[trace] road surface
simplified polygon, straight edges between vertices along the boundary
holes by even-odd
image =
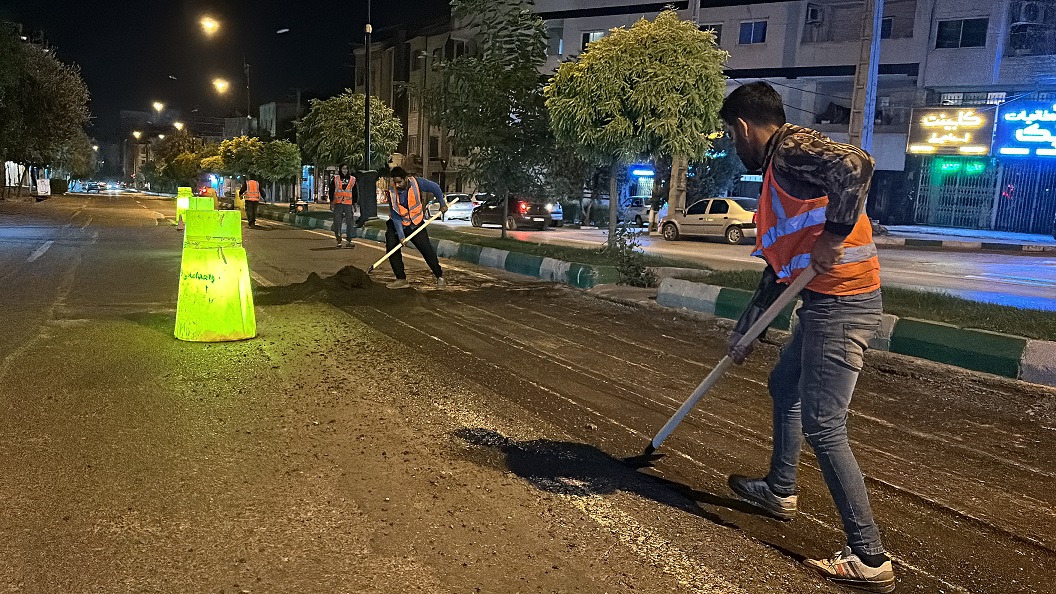
[[[259,338],[211,346],[172,339],[181,240],[171,223],[171,202],[136,196],[56,198],[40,204],[0,204],[0,269],[7,324],[0,343],[0,583],[12,592],[626,592],[676,593],[845,592],[798,567],[802,557],[828,556],[843,544],[837,519],[812,456],[803,456],[799,517],[789,523],[772,522],[731,498],[724,481],[727,473],[760,473],[767,464],[770,415],[764,382],[777,348],[764,344],[747,364],[730,373],[664,445],[665,458],[650,472],[636,472],[618,461],[640,450],[723,352],[729,324],[597,300],[577,291],[445,260],[449,289],[436,291],[424,263],[409,255],[411,290],[343,289],[331,275],[350,263],[364,269],[382,253],[377,243],[336,250],[328,233],[272,224],[244,235],[255,280]],[[880,353],[870,355],[851,413],[851,432],[887,546],[895,557],[900,592],[1053,593],[1056,548],[1056,391]],[[392,277],[384,268],[373,274],[382,283]]]

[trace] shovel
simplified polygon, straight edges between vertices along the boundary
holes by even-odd
[[[428,219],[420,226],[397,245],[390,250],[371,266],[367,272],[371,272],[379,266],[393,254],[410,242],[412,238],[443,214],[443,210],[438,210],[438,212]],[[459,201],[457,196],[446,204],[449,206]]]
[[[638,467],[647,466],[664,454],[653,454],[707,392],[715,385],[729,367],[734,364],[733,359],[728,355],[723,357],[713,370],[707,375],[690,396],[660,430],[640,455],[625,459],[628,464]],[[769,325],[778,315],[806,286],[817,275],[813,267],[807,267],[746,332],[736,346],[743,348],[751,344]]]

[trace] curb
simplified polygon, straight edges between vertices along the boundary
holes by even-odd
[[[981,242],[950,240],[938,240],[874,236],[874,243],[880,247],[902,247],[933,248],[983,252],[990,251],[1033,253],[1043,253],[1056,252],[1056,245],[1024,244],[1014,244],[994,242]]]
[[[1056,342],[1037,340],[989,331],[960,327],[948,324],[884,314],[877,334],[870,342],[871,349],[901,354],[968,369],[1056,388]],[[656,300],[659,305],[679,309],[686,309],[723,318],[737,319],[752,296],[753,292],[669,278],[661,281]],[[793,312],[799,301],[782,311],[770,328],[789,330],[794,328]]]
[[[599,284],[613,284],[619,280],[619,273],[614,266],[598,266],[557,260],[542,256],[521,253],[446,240],[431,239],[439,256],[553,282],[560,283],[587,290]],[[260,205],[258,209],[258,217],[277,221],[308,229],[320,229],[329,226],[327,218],[296,215],[274,207]],[[371,227],[364,227],[355,229],[357,237],[383,243],[385,242],[385,231]],[[234,202],[222,199],[223,204],[230,206]]]

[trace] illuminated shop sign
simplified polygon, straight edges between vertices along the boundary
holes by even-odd
[[[992,107],[980,109],[971,107],[914,108],[908,139],[908,152],[914,154],[972,155],[983,156],[989,155],[994,126],[994,111]]]
[[[999,111],[994,148],[997,155],[1009,157],[1026,156],[1047,157],[1056,157],[1056,104],[1050,101],[1016,101],[1004,104]]]

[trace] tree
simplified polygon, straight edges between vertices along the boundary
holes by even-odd
[[[364,96],[347,89],[341,94],[326,100],[311,99],[309,112],[297,123],[297,141],[305,156],[312,162],[324,167],[364,162],[364,136],[365,104]],[[371,111],[372,167],[379,168],[387,163],[403,136],[403,125],[392,109],[377,97],[371,97]]]
[[[715,141],[714,147],[707,154],[704,160],[690,163],[690,170],[691,174],[687,181],[687,204],[703,198],[719,196],[731,190],[737,178],[746,171],[736,154],[733,142],[729,137],[725,136]]]
[[[276,140],[265,144],[256,164],[256,169],[261,178],[272,183],[272,196],[276,196],[274,189],[277,183],[290,182],[300,177],[302,163],[300,151],[296,144],[283,140]]]
[[[260,174],[256,167],[265,145],[260,139],[247,136],[241,136],[225,140],[220,144],[219,152],[223,165],[223,171],[228,174],[244,176],[256,176]]]
[[[530,0],[509,0],[502,2],[487,0],[451,0],[452,14],[456,21],[473,31],[477,51],[441,63],[435,67],[440,75],[432,88],[424,90],[425,106],[432,122],[450,129],[458,145],[469,149],[468,165],[462,173],[484,189],[507,200],[510,192],[541,193],[550,154],[554,145],[542,92],[543,81],[538,70],[545,63],[547,38],[544,22],[532,12],[533,4]],[[503,236],[507,232],[504,219]]]
[[[65,175],[79,178],[93,176],[98,166],[92,146],[92,142],[83,130],[77,130],[72,137],[54,152],[51,163],[58,171]]]
[[[713,33],[699,30],[694,23],[681,20],[674,10],[665,10],[652,22],[642,19],[630,28],[613,29],[607,37],[589,44],[579,59],[563,63],[544,91],[553,129],[558,142],[574,147],[583,157],[610,168],[610,244],[615,235],[618,190],[617,171],[631,159],[655,159],[666,155],[678,160],[705,158],[712,141],[709,136],[722,128],[717,114],[725,93],[725,80],[721,69],[729,55],[717,47]]]

